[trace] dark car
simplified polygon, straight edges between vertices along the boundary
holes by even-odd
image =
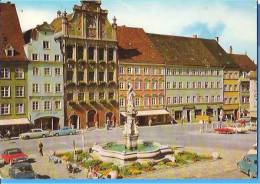
[[[10,178],[15,179],[33,179],[38,178],[35,176],[37,176],[33,170],[33,169],[30,163],[26,162],[20,162],[22,163],[17,163],[13,164],[9,170],[9,174]]]

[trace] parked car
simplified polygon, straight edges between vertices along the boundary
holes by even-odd
[[[40,129],[31,129],[29,132],[20,134],[20,139],[26,139],[35,138],[39,138],[44,137],[42,138],[49,136],[49,131],[47,131]]]
[[[214,130],[220,134],[232,134],[236,132],[231,128],[226,127],[224,128],[218,128]]]
[[[248,129],[244,126],[240,124],[237,124],[229,127],[226,127],[231,129],[236,133],[247,133],[248,131]]]
[[[238,168],[239,166],[240,171],[244,172],[245,173],[249,176],[251,177],[249,178],[255,178],[257,175],[257,154],[248,154],[244,156],[237,164]]]
[[[258,124],[251,122],[247,124],[246,127],[249,131],[257,131],[257,125]]]
[[[4,164],[16,163],[17,162],[26,161],[28,160],[28,156],[24,153],[20,150],[22,149],[16,148],[12,148],[10,149],[6,149],[3,153],[2,155],[1,153],[1,157],[4,161]]]
[[[76,130],[68,127],[63,127],[65,128],[62,128],[58,130],[51,131],[50,134],[52,136],[58,136],[71,135],[75,135],[76,134]]]
[[[35,176],[37,176],[34,171],[30,163],[26,162],[21,162],[23,163],[19,163],[13,164],[9,170],[9,175],[11,179],[33,179],[38,178]]]

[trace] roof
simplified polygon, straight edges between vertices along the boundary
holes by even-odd
[[[158,49],[163,56],[166,61],[166,64],[170,65],[183,66],[192,66],[213,67],[224,67],[229,59],[225,51],[218,45],[217,41],[213,40],[197,38],[186,37],[167,35],[151,34],[149,33],[147,34],[154,44]]]
[[[142,28],[135,28],[123,26],[118,26],[117,30],[118,52],[119,58],[119,62],[139,63],[146,64],[164,64],[164,59],[154,45],[145,32]]]
[[[43,24],[39,25],[38,25],[34,28],[27,31],[23,33],[23,36],[25,44],[29,43],[32,40],[30,39],[36,40],[37,38],[37,33],[38,31],[49,32],[54,32],[54,28],[49,24],[47,22],[43,22]]]
[[[23,36],[17,14],[15,5],[10,3],[0,3],[0,55],[0,61],[5,61],[3,62],[12,61],[16,61],[23,62],[27,61],[26,56],[24,50],[24,43]],[[9,48],[13,48],[14,50],[14,56],[10,57],[6,56],[6,52],[4,51]]]
[[[230,56],[233,60],[239,67],[241,71],[249,72],[252,71],[256,71],[257,67],[255,63],[246,55],[234,54],[229,54]]]

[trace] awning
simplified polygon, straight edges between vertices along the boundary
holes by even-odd
[[[166,115],[171,114],[166,110],[149,110],[145,111],[137,111],[137,116],[149,116],[162,115]],[[124,116],[126,116],[126,112],[121,112],[120,114]]]
[[[23,125],[30,124],[30,121],[26,118],[21,118],[19,119],[12,119],[0,120],[0,126],[17,125]]]

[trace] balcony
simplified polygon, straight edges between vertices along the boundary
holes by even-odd
[[[86,67],[87,63],[87,61],[82,59],[79,59],[77,63],[78,68],[82,67],[82,68]]]
[[[89,60],[87,64],[89,65],[87,66],[93,69],[97,66],[97,65],[96,61],[92,60]]]
[[[108,86],[110,88],[117,88],[117,83],[114,81],[109,81]]]
[[[107,83],[104,81],[100,81],[98,82],[99,86],[99,87],[103,88],[107,87]]]
[[[74,65],[76,63],[74,59],[70,58],[68,58],[67,61],[68,64],[70,64]]]
[[[89,81],[88,83],[88,87],[92,88],[96,88],[97,87],[97,83],[94,81]]]
[[[108,69],[110,70],[114,70],[116,67],[116,62],[112,60],[113,61],[108,61]]]
[[[66,82],[66,85],[69,89],[70,88],[76,87],[76,83],[70,80]]]
[[[79,81],[78,84],[79,87],[84,87],[82,88],[87,87],[87,83],[83,81]]]

